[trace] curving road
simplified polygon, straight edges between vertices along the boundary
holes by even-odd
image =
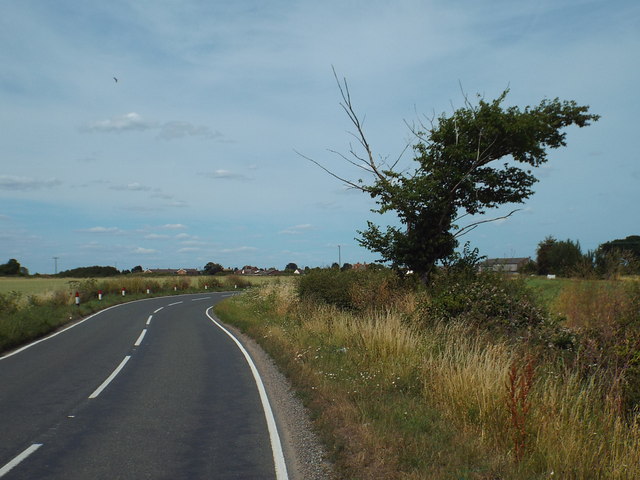
[[[287,474],[275,424],[257,372],[238,342],[216,322],[209,308],[223,298],[224,293],[159,298],[129,303],[107,309],[56,335],[0,358],[0,478],[9,479],[286,479]]]

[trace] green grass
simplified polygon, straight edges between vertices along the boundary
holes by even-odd
[[[550,306],[555,300],[566,285],[571,281],[570,279],[562,278],[549,279],[543,276],[535,276],[533,277],[526,277],[525,282],[528,287],[533,291],[536,297],[543,305]]]
[[[81,279],[51,277],[52,278],[40,277],[0,277],[0,293],[6,293],[14,291],[28,295],[38,295],[59,290],[71,290],[70,282],[77,281]]]

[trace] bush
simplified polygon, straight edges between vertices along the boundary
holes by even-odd
[[[384,309],[391,305],[398,296],[401,283],[400,279],[395,272],[387,269],[379,270],[349,270],[341,271],[337,269],[324,269],[312,271],[301,278],[298,285],[298,294],[300,298],[328,304],[343,309],[362,311],[372,309]]]
[[[477,326],[501,330],[507,333],[515,333],[516,331],[540,325],[548,316],[546,312],[536,304],[532,293],[521,280],[494,273],[480,273],[472,276],[443,272],[435,278],[430,288],[430,297],[424,308],[425,319],[429,321],[442,321],[461,320]]]

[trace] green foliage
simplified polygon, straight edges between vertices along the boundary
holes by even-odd
[[[204,266],[204,271],[206,275],[214,275],[224,270],[224,268],[221,264],[217,263],[209,262]]]
[[[73,269],[68,270],[58,273],[58,276],[62,277],[79,278],[102,277],[107,277],[119,275],[121,272],[114,267],[110,266],[93,266],[89,267],[81,267]]]
[[[396,273],[388,269],[374,270],[355,270],[351,269],[342,271],[336,268],[312,270],[300,279],[298,285],[298,297],[336,306],[343,309],[354,310],[363,310],[381,308],[391,303],[401,285],[400,280]]]
[[[5,264],[0,264],[0,275],[5,276],[12,276],[21,274],[21,267],[19,262],[15,259],[11,259]]]
[[[537,250],[537,259],[538,273],[541,275],[553,274],[566,277],[572,275],[583,260],[583,257],[580,245],[578,241],[574,242],[569,239],[565,241],[558,241],[553,236],[549,236],[539,243]]]
[[[359,232],[361,245],[380,254],[382,259],[400,267],[407,267],[425,278],[432,272],[436,262],[451,255],[457,244],[457,236],[478,224],[473,224],[460,228],[455,222],[464,215],[477,215],[507,203],[521,203],[533,193],[532,186],[537,180],[528,168],[543,165],[547,160],[546,150],[566,146],[564,127],[575,125],[582,127],[598,119],[598,115],[588,114],[588,106],[578,106],[574,101],[544,100],[536,107],[502,107],[508,90],[489,103],[480,97],[477,107],[468,102],[450,116],[443,114],[425,131],[416,133],[420,141],[414,146],[416,167],[401,172],[376,165],[370,160],[369,168],[375,175],[373,184],[358,187],[377,201],[379,213],[396,212],[402,228],[388,226],[385,232],[369,221],[367,230]]]
[[[524,329],[540,326],[548,317],[547,312],[539,306],[533,294],[523,281],[511,278],[501,274],[488,272],[471,275],[467,272],[443,271],[436,276],[429,289],[430,298],[425,308],[423,319],[429,322],[460,320],[466,323],[511,334],[520,332]]]
[[[622,239],[617,239],[603,244],[599,246],[599,250],[605,252],[616,251],[626,251],[630,252],[640,260],[640,236],[636,235],[632,235]]]

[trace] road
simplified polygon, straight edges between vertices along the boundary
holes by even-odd
[[[52,337],[0,359],[0,478],[7,479],[269,479],[284,480],[287,476],[276,427],[260,382],[238,343],[215,322],[209,308],[225,296],[218,293],[159,298],[128,303],[107,309]]]

